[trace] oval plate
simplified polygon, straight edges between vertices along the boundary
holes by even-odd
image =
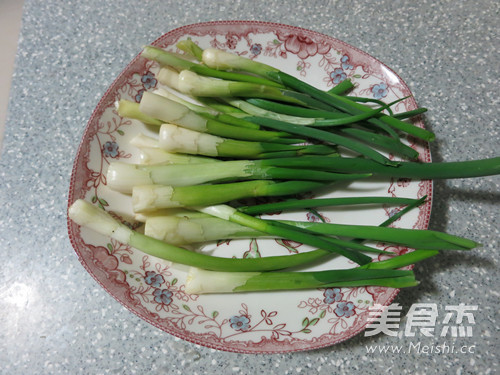
[[[158,328],[185,340],[211,348],[242,353],[279,353],[320,348],[346,340],[364,330],[370,319],[370,308],[375,305],[389,305],[398,293],[396,289],[376,287],[211,295],[189,295],[185,293],[186,268],[148,256],[139,251],[79,227],[68,219],[69,238],[82,264],[101,286],[128,309]],[[222,21],[190,25],[170,31],[155,41],[153,45],[179,52],[174,44],[189,37],[203,48],[216,47],[275,66],[320,88],[327,89],[349,77],[356,85],[353,95],[376,98],[389,102],[397,98],[411,95],[409,88],[390,68],[366,53],[334,38],[300,28],[272,23],[241,21]],[[120,99],[139,101],[144,91],[155,89],[159,85],[153,75],[159,70],[156,65],[137,56],[113,82],[98,104],[87,125],[74,162],[69,193],[69,204],[80,198],[93,202],[133,226],[139,225],[127,219],[132,213],[130,197],[112,191],[106,187],[106,170],[111,161],[137,162],[137,150],[127,142],[139,132],[153,135],[153,131],[139,122],[121,118],[115,111],[115,102]],[[327,196],[375,195],[419,198],[432,193],[432,181],[374,179],[339,187]],[[221,256],[253,257],[271,254],[287,254],[303,250],[300,244],[287,241],[263,240],[222,241],[203,250]],[[355,209],[326,209],[319,212],[324,220],[333,222],[378,225],[402,207],[365,207]],[[430,198],[428,202],[393,224],[397,227],[427,229],[431,206]],[[420,152],[422,162],[431,162],[428,145],[408,139],[409,143]],[[353,266],[338,259],[308,269],[346,268]],[[285,218],[314,221],[320,219],[315,213],[284,214]],[[417,108],[413,97],[397,104],[395,110],[399,112]],[[387,246],[379,243],[374,246],[402,253],[409,250],[402,247]]]

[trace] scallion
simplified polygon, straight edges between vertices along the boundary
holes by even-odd
[[[160,148],[170,152],[175,152],[216,157],[226,157],[238,159],[254,159],[278,157],[314,154],[329,155],[336,151],[330,147],[325,145],[291,145],[268,142],[246,141],[231,139],[198,132],[171,124],[164,124],[160,127],[159,136],[159,142]]]
[[[302,193],[325,186],[325,183],[306,181],[291,181],[279,182],[267,180],[254,180],[249,181],[208,185],[181,186],[177,187],[165,185],[138,185],[133,187],[132,192],[133,208],[135,212],[149,211],[163,208],[178,207],[209,206],[241,199],[255,197],[267,197],[298,194]]]
[[[370,197],[349,197],[327,198],[305,199],[296,199],[279,202],[266,203],[249,206],[244,206],[238,207],[239,211],[249,215],[255,215],[278,212],[284,210],[293,210],[314,208],[321,207],[347,206],[350,205],[372,205],[376,204],[399,205],[408,205],[419,201],[420,200],[410,198],[390,197],[384,197],[372,196]]]
[[[190,268],[186,283],[186,293],[193,294],[227,293],[261,291],[310,289],[319,288],[326,288],[338,286],[360,286],[377,285],[398,288],[415,286],[419,284],[415,279],[413,272],[408,270],[366,269],[351,269],[308,272],[238,272],[234,273],[209,271],[197,268]]]
[[[172,262],[215,271],[242,272],[256,272],[278,270],[297,266],[320,260],[329,254],[329,252],[318,250],[283,256],[273,256],[258,258],[250,258],[238,259],[217,257],[191,251],[165,243],[165,242],[145,235],[131,229],[113,218],[110,214],[86,201],[79,199],[72,203],[68,210],[68,217],[77,224],[94,231],[105,236],[110,237],[124,244],[129,245],[149,255]]]
[[[288,135],[284,132],[264,131],[260,130],[237,127],[217,121],[208,119],[191,110],[187,106],[176,101],[171,100],[166,97],[148,92],[144,92],[139,107],[140,111],[146,115],[162,121],[162,123],[171,123],[192,130],[204,133],[236,139],[254,141],[260,141],[284,143],[290,144],[298,141],[282,139]]]
[[[283,223],[264,220],[241,213],[231,206],[225,205],[212,205],[214,206],[197,207],[199,211],[228,221],[246,226],[267,234],[288,239],[335,253],[343,256],[361,265],[371,262],[371,258],[360,252],[354,244],[339,243],[338,241],[317,235],[306,230]]]
[[[300,158],[284,159],[275,160],[275,166],[288,166],[288,159],[296,167],[307,168],[344,173],[371,173],[375,176],[383,176],[399,178],[438,179],[472,178],[500,174],[500,157],[496,157],[485,159],[451,162],[434,162],[430,163],[410,162],[401,162],[395,167],[389,166],[385,166],[379,163],[363,158],[355,158],[339,157],[327,159],[321,157],[309,156],[305,156]]]
[[[396,166],[400,163],[390,159],[373,149],[360,142],[350,139],[346,137],[319,129],[296,125],[272,119],[259,117],[249,117],[248,120],[269,128],[277,130],[281,130],[286,129],[287,132],[298,135],[330,143],[334,145],[341,146],[358,153],[380,164],[391,166]]]
[[[328,105],[334,107],[352,115],[357,115],[372,110],[371,108],[344,97],[333,92],[328,93],[314,87],[294,77],[268,65],[239,56],[215,49],[211,49],[203,51],[202,60],[206,65],[215,69],[224,70],[229,70],[236,69],[255,74],[277,82],[293,90],[300,92]],[[397,118],[381,114],[375,118],[366,120],[382,128],[389,126],[419,138],[430,141],[434,139],[435,135],[431,132],[408,123],[404,122]],[[289,91],[282,90],[285,94]]]
[[[252,161],[246,160],[220,161],[212,164],[206,163],[195,164],[191,163],[146,166],[120,162],[111,162],[107,171],[107,184],[111,189],[125,193],[131,193],[134,186],[139,185],[169,185],[175,187],[182,186],[197,185],[212,182],[226,182],[242,180],[270,179],[279,180],[303,180],[328,182],[356,180],[369,177],[370,174],[344,174],[293,168],[273,167],[273,159]]]

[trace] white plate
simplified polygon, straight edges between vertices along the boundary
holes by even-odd
[[[128,309],[153,325],[171,334],[191,342],[216,349],[248,353],[273,353],[315,349],[343,341],[362,331],[367,325],[370,307],[374,304],[389,305],[398,293],[396,289],[377,287],[214,295],[189,295],[184,292],[186,269],[146,255],[139,251],[79,227],[68,219],[69,236],[80,261],[97,282]],[[405,83],[389,68],[371,56],[339,40],[308,30],[279,24],[244,21],[223,21],[186,26],[168,32],[151,44],[174,51],[177,41],[190,38],[203,48],[216,47],[273,65],[322,89],[327,89],[348,76],[356,85],[354,95],[379,98],[387,102],[412,94]],[[68,204],[79,198],[94,202],[124,220],[132,214],[130,198],[107,189],[105,174],[110,161],[135,162],[137,152],[127,141],[139,132],[154,133],[140,122],[119,118],[113,104],[119,99],[140,100],[141,92],[154,89],[158,84],[154,78],[158,66],[137,56],[115,80],[100,101],[88,123],[74,163]],[[355,183],[333,192],[329,196],[373,195],[418,198],[432,193],[432,183],[428,181],[380,179]],[[295,243],[260,240],[247,241],[240,240],[211,245],[208,249],[218,256],[256,256],[272,254],[285,254],[303,249]],[[333,222],[378,225],[400,207],[378,207],[358,209],[325,209],[319,211],[325,220]],[[427,229],[431,205],[430,201],[395,223],[396,227]],[[341,268],[352,267],[347,262],[334,260],[309,269]],[[422,161],[431,162],[427,145],[408,140],[420,152]],[[416,102],[411,97],[396,106],[398,112],[416,108]],[[313,216],[295,212],[285,217],[301,220],[318,220]],[[390,247],[399,254],[409,250],[402,247]],[[382,244],[374,244],[382,248],[388,248]]]

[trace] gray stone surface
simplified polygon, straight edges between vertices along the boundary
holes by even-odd
[[[485,245],[469,254],[448,253],[416,267],[417,276],[424,282],[418,287],[401,292],[396,300],[406,313],[413,303],[436,303],[441,310],[447,305],[477,305],[472,338],[415,337],[359,336],[336,346],[314,351],[274,355],[243,355],[216,351],[181,341],[149,325],[122,307],[95,282],[80,265],[67,238],[66,223],[67,194],[73,159],[88,117],[110,83],[143,46],[172,28],[197,22],[228,19],[272,21],[308,28],[341,39],[367,52],[389,65],[407,82],[421,106],[429,108],[426,125],[436,133],[438,139],[432,147],[434,160],[461,160],[499,155],[499,96],[500,78],[499,3],[491,0],[463,1],[325,1],[289,2],[273,0],[261,1],[152,1],[142,2],[114,1],[26,1],[0,164],[0,246],[2,262],[0,277],[0,374],[291,374],[377,373],[412,374],[492,374],[498,372],[498,318],[499,286],[498,270],[500,178],[496,177],[438,182],[434,185],[435,200],[430,228],[468,237]],[[472,349],[475,353],[368,353],[367,345],[437,346],[444,344]]]

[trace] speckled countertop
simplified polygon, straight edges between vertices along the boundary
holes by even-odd
[[[415,269],[421,286],[401,292],[396,300],[406,312],[414,302],[437,304],[439,308],[457,304],[477,305],[472,337],[448,339],[446,344],[469,349],[474,353],[368,353],[366,345],[417,345],[435,347],[444,343],[442,337],[399,338],[381,335],[371,338],[360,335],[341,344],[320,350],[276,355],[249,355],[220,352],[179,340],[149,325],[122,307],[89,276],[79,262],[67,238],[66,219],[67,194],[73,159],[87,120],[109,84],[143,46],[170,29],[197,22],[228,19],[273,21],[303,27],[333,36],[370,53],[394,69],[409,85],[420,105],[430,109],[425,122],[438,136],[432,147],[434,160],[461,160],[499,155],[499,133],[500,41],[498,33],[500,3],[488,0],[466,1],[318,1],[296,2],[272,1],[153,1],[132,3],[127,1],[26,1],[11,93],[2,154],[0,160],[0,245],[2,261],[0,276],[0,374],[10,374],[299,374],[387,373],[401,374],[492,374],[498,371],[499,332],[498,319],[500,288],[498,273],[500,178],[495,177],[434,183],[435,197],[430,228],[468,237],[485,245],[469,254],[448,253]]]

